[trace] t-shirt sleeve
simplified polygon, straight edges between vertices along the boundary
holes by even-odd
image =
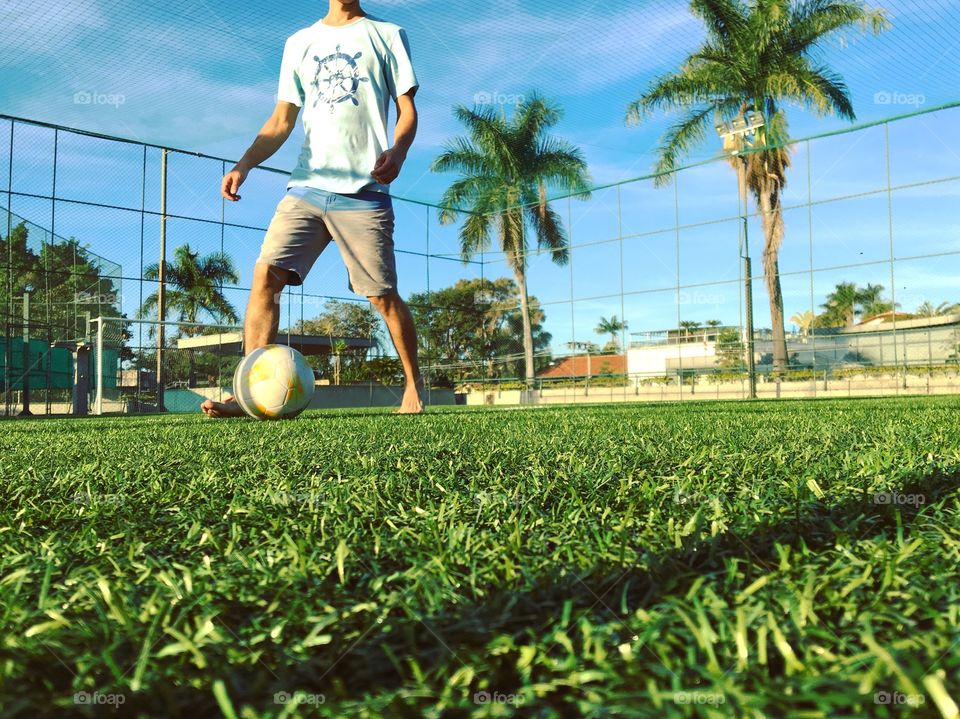
[[[394,100],[407,93],[412,89],[420,87],[416,76],[412,61],[409,43],[405,30],[400,29],[392,41],[386,64],[386,70],[387,82],[391,96]]]
[[[299,107],[303,106],[304,94],[298,71],[301,58],[297,47],[300,43],[295,43],[291,37],[286,42],[283,54],[277,96],[276,100],[293,104]]]

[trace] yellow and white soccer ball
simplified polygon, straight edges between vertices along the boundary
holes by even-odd
[[[254,350],[239,363],[234,374],[234,395],[241,408],[250,416],[262,420],[292,418],[301,413],[309,404],[314,392],[314,372],[299,352],[287,346],[273,344]]]

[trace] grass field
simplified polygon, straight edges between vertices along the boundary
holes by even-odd
[[[0,713],[5,715],[286,716],[878,716],[951,716],[960,697],[960,423],[958,398],[683,404],[501,410],[439,410],[418,419],[361,411],[308,414],[293,422],[215,421],[186,416],[9,422],[0,425],[0,610],[3,616],[0,662]]]

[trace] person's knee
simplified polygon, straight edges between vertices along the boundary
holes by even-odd
[[[264,263],[256,263],[251,290],[254,295],[264,301],[271,301],[279,304],[279,298],[284,288],[289,283],[291,272],[287,270]]]
[[[374,308],[382,314],[387,314],[393,311],[398,305],[402,301],[398,294],[395,290],[386,294],[374,296],[368,296],[368,300]]]

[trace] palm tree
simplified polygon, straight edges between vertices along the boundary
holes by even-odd
[[[746,153],[746,183],[757,204],[764,233],[763,265],[771,311],[774,369],[779,372],[788,367],[778,261],[784,230],[781,197],[786,181],[786,169],[790,164],[788,123],[783,104],[798,104],[823,116],[834,114],[853,122],[855,115],[847,87],[840,75],[819,62],[818,54],[827,37],[856,23],[878,34],[887,24],[885,13],[848,0],[691,0],[691,10],[706,24],[706,42],[686,60],[678,72],[657,78],[643,95],[628,106],[627,122],[637,124],[656,110],[685,112],[680,120],[668,128],[659,151],[657,183],[667,184],[681,157],[703,142],[716,121],[744,120],[748,113],[762,113],[766,124],[757,130],[754,145],[760,149]],[[723,148],[731,153],[745,150],[742,136]]]
[[[831,293],[827,294],[827,301],[822,306],[825,310],[826,319],[834,326],[854,326],[856,310],[861,297],[861,292],[853,282],[839,282]]]
[[[918,317],[928,318],[942,316],[950,314],[955,310],[957,306],[948,302],[942,302],[938,305],[934,307],[929,301],[924,301],[917,309],[914,314]]]
[[[816,318],[815,313],[811,310],[807,310],[801,313],[796,313],[790,317],[790,321],[798,327],[802,336],[806,337],[809,333],[814,324]]]
[[[612,315],[609,319],[602,317],[598,325],[594,331],[599,335],[608,334],[611,336],[610,346],[619,347],[617,335],[622,331],[627,330],[628,324],[625,320],[618,320],[617,315]]]
[[[235,284],[240,280],[231,260],[226,254],[217,252],[201,257],[186,244],[174,250],[174,261],[165,263],[165,276],[168,286],[165,294],[166,312],[176,315],[177,321],[196,324],[205,312],[216,322],[231,323],[239,321],[236,310],[223,294],[222,289],[223,284]],[[146,298],[138,314],[142,318],[157,312],[158,292],[154,292]],[[148,280],[159,280],[159,263],[153,263],[145,268],[143,277]],[[199,333],[200,327],[184,325],[180,332],[189,335]]]
[[[546,250],[557,265],[564,265],[568,260],[568,241],[560,218],[547,201],[547,187],[578,194],[581,199],[589,198],[587,165],[581,151],[567,142],[545,134],[561,117],[560,109],[536,94],[519,104],[509,121],[490,108],[472,110],[459,105],[453,111],[470,135],[450,140],[430,168],[435,172],[460,172],[460,177],[445,190],[439,215],[441,224],[454,223],[461,212],[470,212],[460,230],[461,255],[464,261],[489,248],[491,234],[496,233],[499,244],[514,272],[520,295],[523,337],[525,377],[528,389],[532,389],[534,377],[534,351],[527,284],[527,228],[532,229],[537,248]]]
[[[679,326],[684,332],[684,337],[688,337],[695,332],[701,328],[701,324],[696,321],[688,320],[679,322]]]
[[[239,320],[236,310],[223,294],[222,287],[225,283],[235,284],[240,280],[231,260],[225,253],[216,252],[202,257],[186,244],[175,249],[173,262],[165,262],[166,291],[165,296],[166,312],[176,317],[177,322],[190,323],[180,326],[180,333],[187,336],[199,334],[203,330],[196,323],[206,314],[219,323],[234,323]],[[158,292],[154,292],[146,298],[137,315],[140,318],[155,315],[159,301]],[[159,263],[153,263],[145,268],[143,276],[148,280],[159,280]],[[193,386],[194,364],[193,352],[189,352],[190,385]],[[151,326],[150,336],[155,332]]]
[[[882,299],[883,285],[868,284],[866,287],[858,290],[858,302],[860,306],[861,318],[869,317],[891,311],[895,309],[893,303],[887,300]]]

